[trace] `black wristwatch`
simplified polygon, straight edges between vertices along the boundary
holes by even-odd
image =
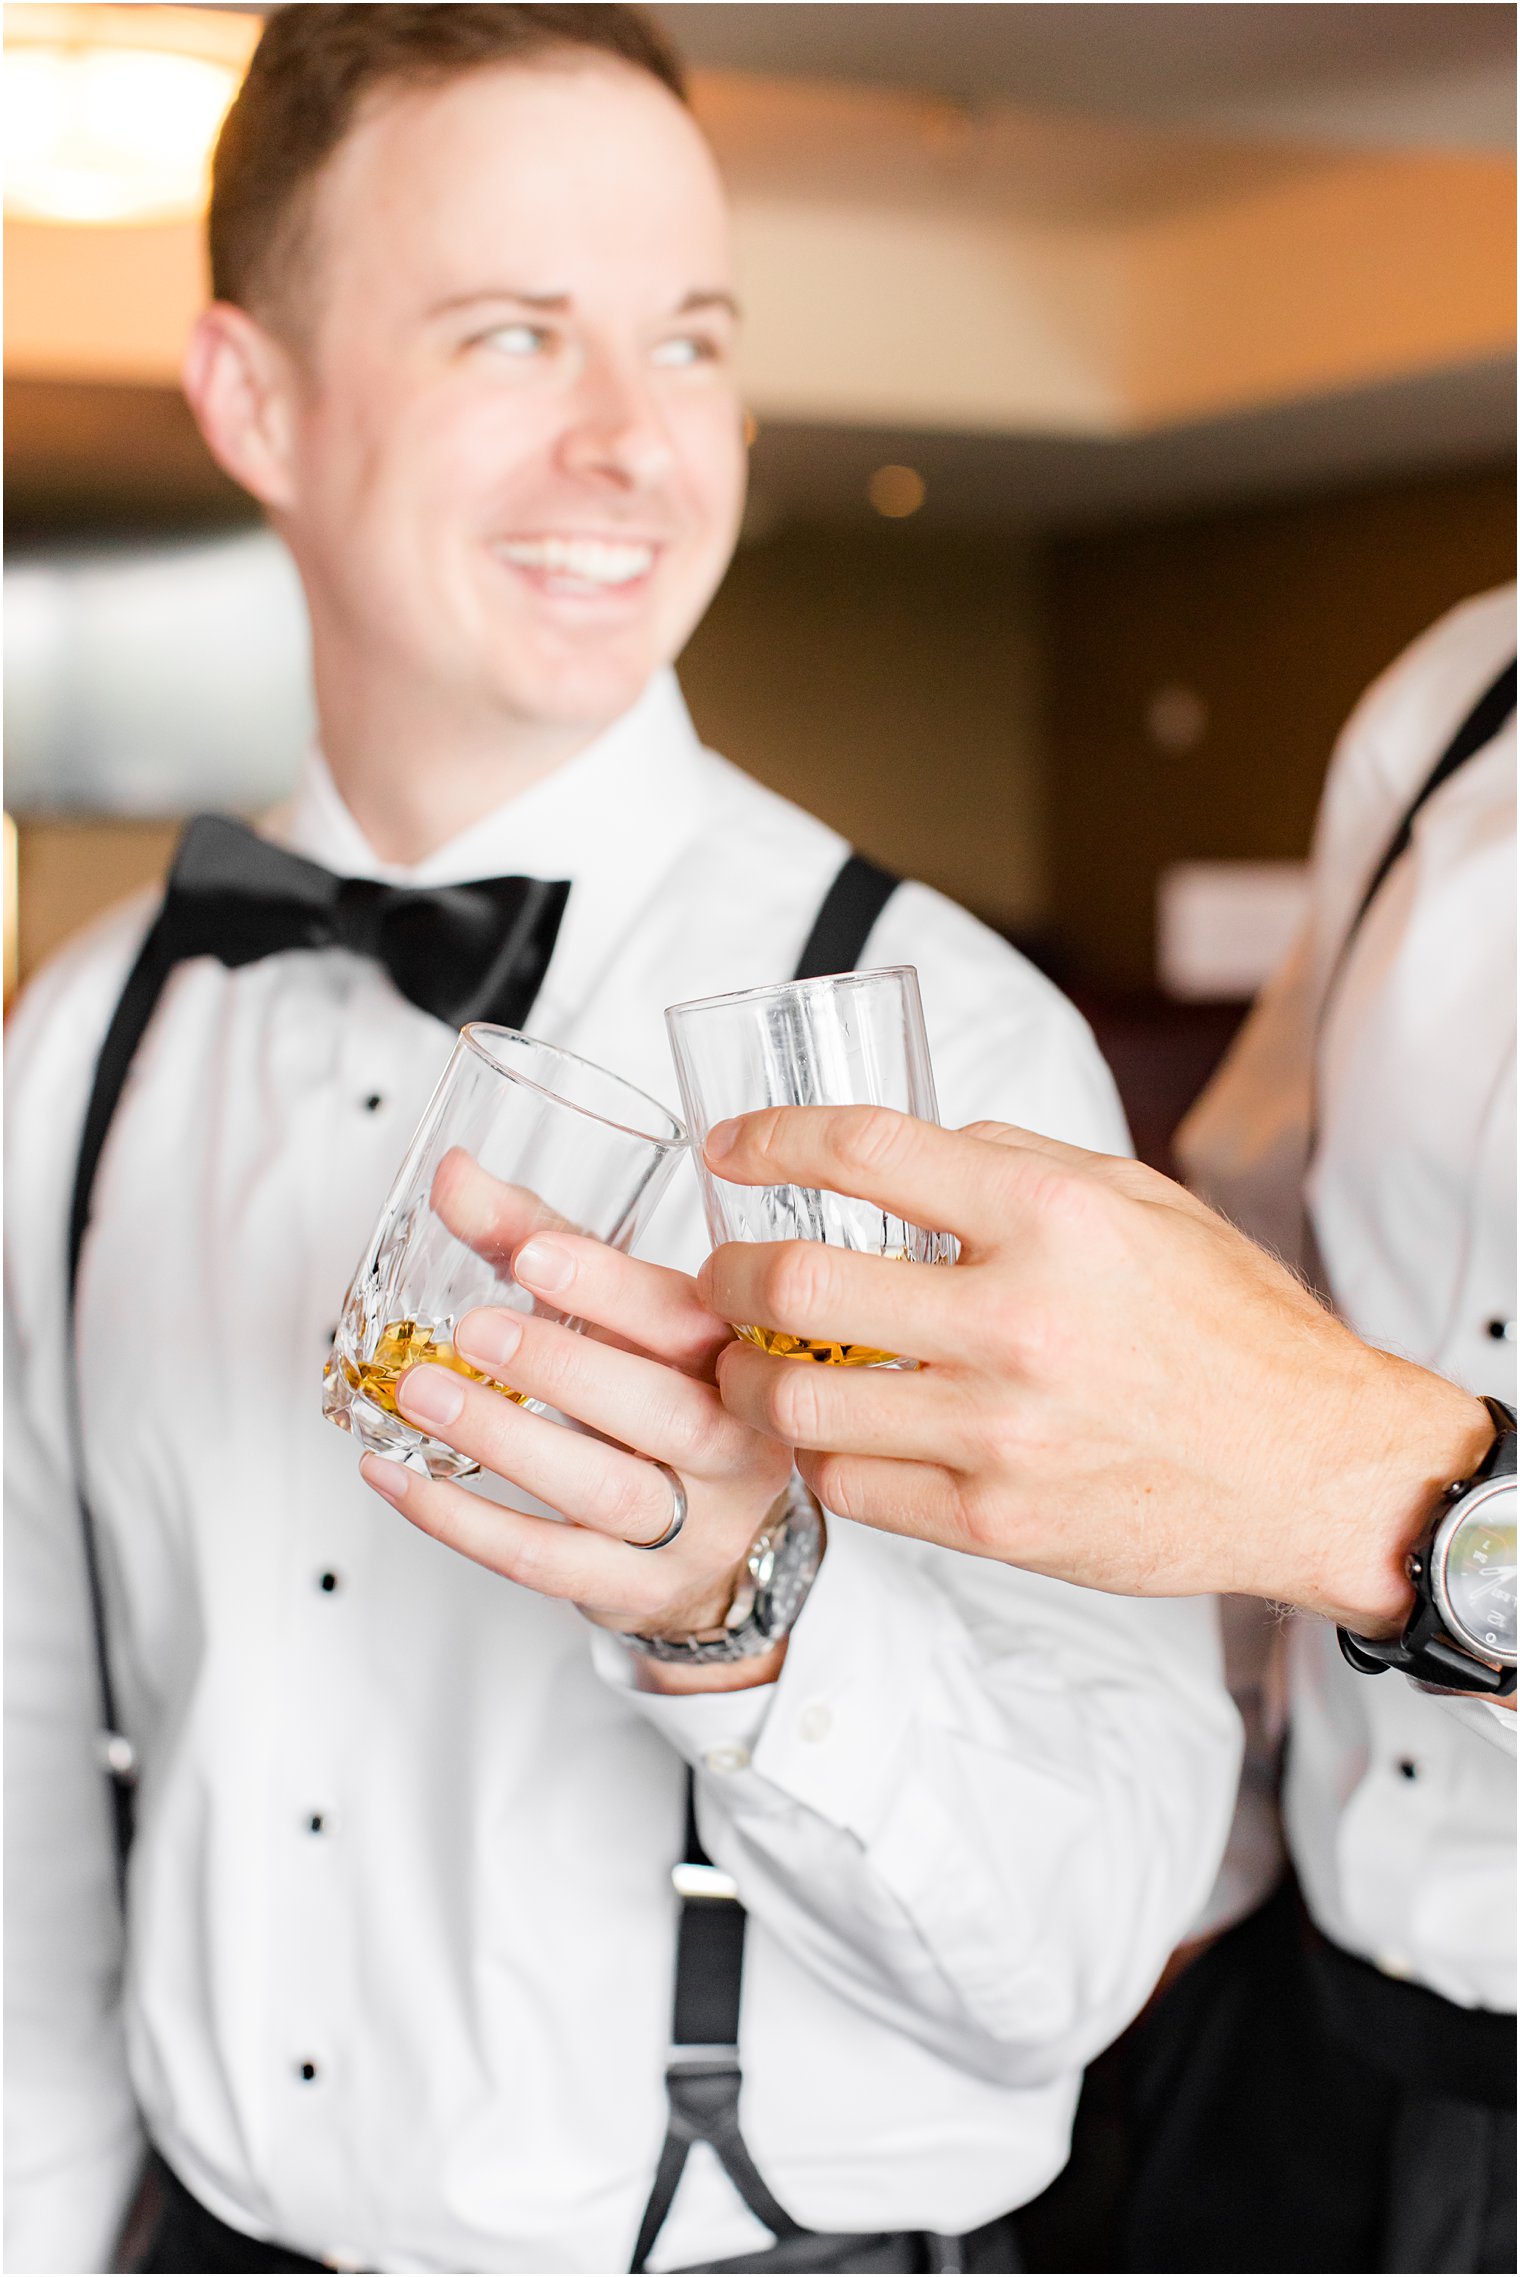
[[[1400,1636],[1389,1640],[1366,1639],[1339,1628],[1340,1651],[1357,1672],[1376,1676],[1391,1667],[1432,1688],[1506,1698],[1515,1694],[1517,1653],[1516,1410],[1493,1398],[1484,1399],[1497,1427],[1494,1444],[1473,1477],[1450,1486],[1406,1562],[1417,1605]]]

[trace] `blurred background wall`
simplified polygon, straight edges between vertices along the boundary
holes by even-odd
[[[760,425],[745,542],[681,668],[707,738],[885,861],[944,887],[1039,956],[1085,1004],[1119,1070],[1143,1150],[1156,1155],[1291,924],[1315,804],[1333,736],[1364,684],[1446,606],[1513,573],[1514,12],[1505,4],[743,5],[657,7],[694,67],[694,98],[734,189],[748,322],[747,381]],[[6,200],[7,804],[17,821],[21,972],[95,909],[162,867],[180,814],[207,804],[254,810],[279,794],[310,725],[299,600],[279,550],[204,454],[174,386],[180,344],[202,289],[198,204],[205,149],[258,25],[254,9],[8,7]]]

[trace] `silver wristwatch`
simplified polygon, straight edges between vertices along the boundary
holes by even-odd
[[[795,1472],[784,1498],[751,1545],[734,1599],[721,1626],[679,1638],[621,1633],[628,1649],[660,1662],[689,1666],[739,1662],[766,1654],[793,1627],[815,1579],[823,1553],[823,1524],[819,1505]]]

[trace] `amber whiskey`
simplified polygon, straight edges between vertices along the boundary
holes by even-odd
[[[500,1384],[465,1361],[448,1339],[438,1334],[437,1327],[407,1318],[386,1324],[368,1361],[355,1363],[345,1358],[339,1362],[348,1385],[390,1415],[398,1415],[394,1389],[401,1375],[414,1366],[425,1363],[444,1366],[472,1380],[483,1384],[522,1405],[528,1397]]]
[[[804,1338],[762,1327],[742,1326],[737,1329],[738,1335],[771,1355],[838,1366],[878,1366],[896,1363],[900,1355],[855,1343]]]
[[[915,1362],[903,1362],[901,1355],[862,1344],[800,1337],[764,1327],[738,1326],[735,1333],[771,1355],[837,1366],[917,1366]],[[897,1249],[881,1252],[891,1261],[907,1261],[908,1250]]]

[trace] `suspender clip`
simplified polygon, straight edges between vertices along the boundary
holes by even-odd
[[[138,1767],[138,1755],[133,1743],[121,1733],[108,1729],[99,1733],[97,1739],[97,1758],[112,1779],[122,1784],[135,1784]]]
[[[667,2059],[667,2074],[691,2075],[738,2070],[739,2050],[735,2044],[713,2044],[709,2045],[673,2043],[669,2049]]]
[[[675,1865],[672,1870],[672,1883],[677,1895],[684,1900],[691,1899],[739,1902],[739,1885],[730,1875],[710,1864],[685,1861]]]

